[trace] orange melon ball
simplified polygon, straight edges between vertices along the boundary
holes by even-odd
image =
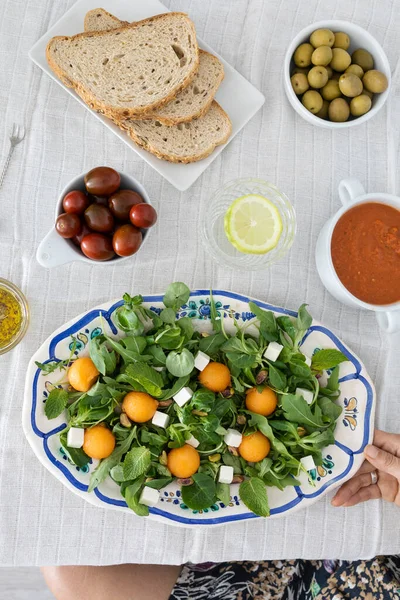
[[[167,459],[167,466],[173,476],[180,478],[186,478],[190,477],[195,473],[196,473],[200,465],[200,456],[197,450],[188,444],[186,444],[179,448],[172,449],[169,453]]]
[[[115,447],[116,440],[114,434],[106,427],[100,424],[89,429],[85,429],[84,436],[83,451],[90,457],[96,459],[101,459],[106,458],[111,455]]]
[[[244,436],[240,445],[238,449],[240,454],[242,458],[249,462],[258,462],[262,460],[269,454],[270,450],[270,443],[267,437],[263,435],[259,430],[254,433]]]
[[[215,362],[210,362],[205,368],[199,375],[199,380],[202,385],[208,389],[214,392],[221,392],[231,385],[231,375],[229,370],[227,366],[221,363]]]
[[[131,420],[137,423],[143,423],[149,421],[154,415],[158,406],[158,402],[150,395],[144,392],[133,391],[128,393],[124,398],[122,405],[122,409]]]
[[[246,392],[245,404],[247,409],[255,413],[265,416],[271,415],[275,410],[277,406],[277,395],[270,387],[264,387],[260,392],[257,387],[253,387]]]
[[[94,384],[99,376],[99,372],[90,357],[83,357],[75,360],[68,369],[67,377],[70,385],[76,390],[82,392],[87,392]]]

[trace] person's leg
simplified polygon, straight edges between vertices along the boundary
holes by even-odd
[[[99,567],[85,566],[42,567],[42,572],[49,588],[57,600],[167,600],[181,570],[180,566],[145,565],[129,564]]]

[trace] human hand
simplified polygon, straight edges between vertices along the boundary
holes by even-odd
[[[374,445],[368,445],[363,452],[366,460],[354,477],[342,485],[332,500],[332,505],[349,507],[368,500],[381,498],[400,507],[400,435],[375,430],[374,437]],[[373,482],[373,471],[377,477],[376,483]]]

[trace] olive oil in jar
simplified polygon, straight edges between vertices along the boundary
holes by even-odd
[[[0,353],[6,352],[15,346],[22,338],[27,328],[28,322],[28,307],[25,299],[21,292],[14,285],[7,281],[0,278]]]

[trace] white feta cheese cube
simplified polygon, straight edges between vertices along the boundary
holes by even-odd
[[[194,448],[197,448],[199,445],[200,443],[192,434],[188,440],[186,440],[186,444],[190,445]]]
[[[193,395],[193,391],[188,387],[183,387],[177,394],[173,396],[174,401],[181,407],[182,407],[190,400]]]
[[[229,484],[232,483],[233,478],[234,474],[234,470],[232,466],[230,466],[222,465],[219,470],[218,481],[221,483]]]
[[[239,447],[242,441],[242,434],[238,431],[234,429],[230,428],[229,428],[226,433],[224,437],[224,441],[228,446],[235,447]]]
[[[267,348],[264,353],[264,358],[273,362],[277,360],[283,348],[284,347],[280,344],[276,342],[270,342]]]
[[[305,470],[310,471],[317,468],[316,467],[316,466],[313,458],[311,454],[300,459],[300,462],[305,469]]]
[[[305,357],[305,362],[307,365],[307,366],[311,367],[312,361],[312,359],[306,355],[304,355]]]
[[[139,503],[143,504],[150,507],[154,507],[157,503],[159,499],[159,491],[156,489],[151,488],[147,486],[146,485],[143,489],[139,499]]]
[[[161,372],[165,371],[165,367],[163,366],[156,366],[152,368],[156,371]]]
[[[156,411],[152,419],[152,424],[155,425],[159,427],[165,428],[167,427],[169,422],[169,418],[168,414],[165,413],[160,411]]]
[[[307,403],[310,404],[312,403],[314,396],[313,392],[307,389],[303,388],[297,387],[295,393],[296,396],[302,396]]]
[[[203,371],[210,361],[210,356],[203,352],[199,350],[196,355],[195,358],[194,364],[195,368],[199,370],[199,371]]]
[[[80,448],[83,446],[84,440],[84,431],[86,431],[82,428],[79,428],[71,427],[68,432],[67,435],[67,446],[73,448]]]

